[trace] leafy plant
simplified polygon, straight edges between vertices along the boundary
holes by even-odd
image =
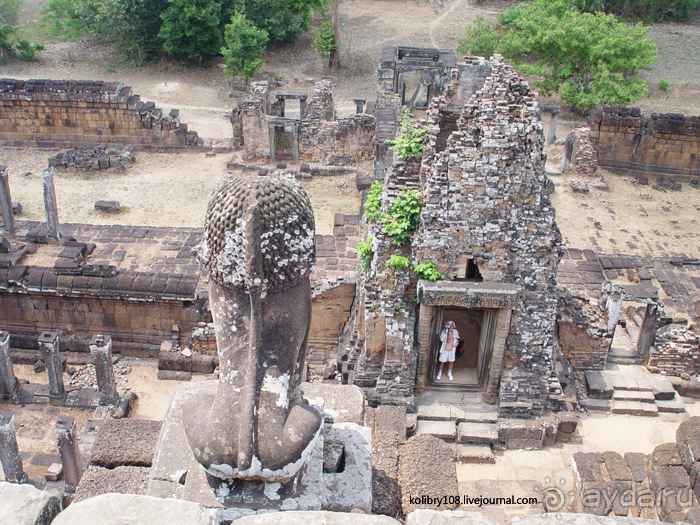
[[[534,75],[539,78],[534,84],[546,95],[558,91],[563,100],[577,110],[589,110],[599,104],[617,104],[628,105],[645,96],[648,90],[646,82],[639,77],[638,70],[647,69],[656,58],[656,47],[648,36],[648,29],[639,25],[630,27],[618,21],[613,15],[582,13],[576,8],[574,0],[536,0],[522,5],[522,12],[503,27],[494,51],[502,54],[525,76]],[[475,42],[468,45],[493,45],[493,33],[475,33],[472,27],[471,37],[482,35],[483,43]]]
[[[361,263],[361,268],[364,272],[370,269],[373,256],[372,243],[373,240],[370,236],[366,241],[362,241],[358,242],[356,249],[356,256],[360,259]]]
[[[21,0],[0,0],[0,19],[4,20],[4,24],[12,25],[17,23],[18,18],[23,1]]]
[[[668,92],[670,88],[670,82],[665,79],[663,77],[659,79],[658,84],[659,89]]]
[[[191,59],[199,59],[200,67],[204,56],[218,55],[222,42],[222,36],[219,29],[221,9],[221,4],[211,0],[168,0],[170,7],[161,15],[162,24],[157,36],[163,39],[163,47],[167,54],[172,55],[184,54]]]
[[[411,118],[411,114],[408,108],[404,108],[404,112],[402,118],[399,131],[399,135],[395,139],[387,141],[392,144],[391,149],[397,154],[400,159],[407,160],[420,157],[425,146],[423,142],[425,134],[427,130],[424,128],[416,128],[412,123]]]
[[[328,60],[330,57],[332,52],[339,49],[338,43],[334,41],[335,36],[335,32],[333,28],[332,22],[323,21],[316,37],[312,44],[312,48],[321,55],[324,59]]]
[[[687,20],[693,12],[700,8],[700,0],[570,0],[581,11],[592,13],[600,11],[630,19],[641,20],[649,22],[655,22],[675,20],[680,21]]]
[[[392,239],[392,243],[396,246],[402,246],[409,238],[411,233],[417,225],[420,216],[421,204],[421,193],[417,190],[406,190],[398,196],[391,209],[391,214],[383,214],[379,220],[384,224],[386,232]]]
[[[18,56],[21,60],[28,61],[35,61],[37,52],[44,50],[44,46],[41,44],[33,44],[24,39],[18,39],[14,44],[15,51]]]
[[[231,75],[242,74],[246,80],[246,88],[249,81],[262,64],[261,57],[265,50],[268,42],[268,34],[263,30],[256,28],[254,24],[245,18],[240,12],[231,17],[231,23],[227,25],[224,35],[225,46],[220,51],[226,59],[226,72]]]
[[[387,266],[397,271],[402,271],[410,266],[410,261],[405,257],[398,254],[394,254],[389,258],[387,262]]]
[[[242,5],[246,18],[253,22],[258,28],[267,31],[269,38],[269,46],[295,42],[302,32],[307,30],[312,17],[312,9],[323,8],[324,0],[243,0]]]
[[[383,184],[377,181],[372,184],[366,200],[364,204],[365,216],[368,222],[376,223],[380,218],[381,201],[380,199],[383,188]]]
[[[416,273],[420,279],[435,281],[446,278],[448,274],[441,273],[437,271],[435,261],[429,261],[414,265],[413,269]]]
[[[483,17],[477,17],[473,23],[466,27],[467,37],[458,41],[457,51],[461,53],[470,53],[474,55],[489,58],[495,53],[496,47],[500,39],[500,35],[492,26],[489,22],[485,21]]]

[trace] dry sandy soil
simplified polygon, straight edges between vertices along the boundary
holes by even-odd
[[[201,226],[209,195],[225,172],[227,156],[137,154],[137,164],[124,174],[62,173],[56,176],[61,221],[79,222]],[[240,98],[218,64],[203,68],[166,60],[149,66],[129,67],[107,45],[85,38],[68,43],[47,39],[46,48],[36,63],[11,63],[1,67],[0,75],[18,78],[72,78],[118,80],[130,86],[146,100],[153,100],[164,109],[180,108],[182,120],[205,137],[222,138],[231,136],[230,123],[222,117]],[[468,0],[354,0],[341,3],[341,68],[335,75],[335,99],[339,115],[351,114],[355,108],[351,98],[360,96],[372,101],[376,95],[376,63],[381,48],[391,45],[427,46],[454,48],[467,23],[479,16],[492,20],[512,2],[498,0],[477,4]],[[683,194],[665,196],[649,190],[653,198],[640,203],[639,190],[622,181],[608,180],[611,192],[583,197],[567,194],[565,179],[554,197],[564,234],[571,245],[591,244],[577,225],[597,221],[618,241],[617,248],[629,252],[623,229],[634,232],[623,220],[647,222],[669,236],[660,243],[636,243],[644,249],[685,251],[672,245],[677,231],[691,229],[697,210],[686,205],[697,199],[693,190],[684,190]],[[700,27],[696,21],[690,24],[658,24],[649,29],[659,48],[659,58],[649,73],[650,95],[639,103],[644,110],[697,114],[700,101],[700,62],[692,59],[700,48]],[[309,31],[295,44],[267,52],[260,78],[281,75],[285,90],[311,90],[313,80],[328,74],[320,57],[309,47],[316,31]],[[40,178],[50,152],[0,150],[0,163],[10,165],[13,198],[22,202],[27,219],[43,220]],[[320,233],[330,233],[334,212],[358,213],[359,202],[350,177],[335,177],[308,184]],[[35,22],[47,0],[26,0],[20,21],[32,35],[42,35]],[[118,216],[103,216],[91,208],[95,199],[119,199],[124,209]],[[565,113],[560,116],[557,135],[563,138],[572,127],[584,124],[581,118]],[[597,206],[584,200],[600,201],[598,207],[619,206],[613,225],[607,222],[607,213],[592,214]],[[671,82],[669,93],[657,89],[660,76]],[[604,252],[615,250],[604,238],[600,243]],[[675,225],[676,215],[686,216]]]

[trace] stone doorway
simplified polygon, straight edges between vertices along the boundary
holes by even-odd
[[[284,118],[274,118],[269,123],[270,147],[270,157],[272,162],[287,161],[298,163],[298,130],[300,121],[298,119]]]
[[[465,390],[482,390],[487,399],[497,399],[506,339],[510,325],[511,313],[518,301],[520,287],[512,284],[457,281],[419,281],[417,294],[420,307],[416,341],[418,363],[416,379],[416,388],[419,393],[426,388],[459,388]],[[465,370],[460,377],[460,385],[448,380],[434,381],[437,370],[438,335],[448,316],[453,317],[462,338],[470,337],[471,357],[473,362],[475,338],[477,342],[476,363],[472,370]],[[469,369],[470,359],[465,352],[465,365],[458,365]],[[462,323],[463,334],[458,323]],[[478,326],[478,339],[477,332],[474,325]]]
[[[431,327],[430,357],[432,365],[432,371],[429,376],[431,387],[463,387],[467,390],[482,390],[488,377],[488,372],[493,352],[493,344],[495,337],[496,319],[498,311],[493,309],[446,307],[436,307],[434,311]],[[456,359],[453,369],[454,381],[449,381],[446,375],[446,366],[440,381],[435,380],[439,366],[438,357],[441,344],[439,337],[440,333],[447,321],[454,321],[461,340],[464,344],[464,351],[462,356]]]

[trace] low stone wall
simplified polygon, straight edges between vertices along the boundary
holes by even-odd
[[[179,151],[202,146],[204,140],[180,121],[179,110],[175,109],[166,114],[152,102],[143,102],[131,89],[118,82],[55,80],[27,80],[1,79],[0,84],[0,146],[52,148],[72,148],[78,146],[95,146],[101,144],[127,144],[140,151]]]
[[[657,331],[654,345],[649,350],[646,357],[646,365],[649,370],[656,373],[660,372],[670,376],[682,377],[686,379],[691,375],[700,372],[700,336],[696,331],[683,328],[672,328],[667,326]]]
[[[597,142],[598,166],[626,174],[638,176],[661,175],[672,176],[680,180],[692,180],[700,177],[700,117],[689,117],[679,114],[660,114],[652,113],[650,117],[643,116],[639,107],[603,106],[604,108],[595,110],[589,118],[588,123],[593,139]]]

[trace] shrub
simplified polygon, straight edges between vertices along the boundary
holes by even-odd
[[[448,274],[444,274],[437,271],[435,261],[428,261],[415,265],[414,265],[413,269],[416,273],[420,279],[435,281],[446,278]]]
[[[375,223],[380,219],[381,213],[381,199],[380,199],[383,188],[383,184],[379,182],[374,182],[371,187],[364,205],[365,215],[367,221],[370,222]]]
[[[458,41],[457,51],[461,53],[470,53],[473,55],[489,58],[495,53],[496,47],[500,39],[499,33],[493,28],[491,24],[483,19],[483,17],[478,17],[471,25],[466,27],[467,37]]]
[[[670,82],[665,79],[663,77],[659,79],[658,83],[658,87],[662,90],[667,92],[670,88]]]
[[[226,72],[231,75],[242,74],[246,80],[246,85],[255,72],[261,67],[262,63],[261,57],[265,50],[268,42],[267,33],[263,30],[256,28],[254,24],[245,18],[240,12],[231,17],[231,23],[226,26],[224,37],[225,46],[220,51],[226,59]]]
[[[200,66],[204,56],[211,56],[219,53],[222,43],[222,36],[219,28],[221,9],[221,4],[211,0],[168,0],[170,7],[161,15],[162,23],[158,36],[163,39],[163,47],[167,54],[172,55],[184,54],[191,59],[198,59]]]
[[[396,139],[387,141],[392,144],[391,149],[397,154],[400,159],[407,160],[420,157],[425,146],[423,142],[426,128],[416,128],[411,121],[411,114],[407,108],[404,108],[404,111],[400,126],[399,133]]]
[[[312,44],[312,48],[321,55],[324,59],[328,60],[330,57],[332,52],[339,50],[339,45],[334,41],[335,33],[332,22],[322,21],[317,37]]]
[[[392,239],[392,243],[396,246],[402,246],[409,238],[412,231],[416,228],[420,216],[421,204],[421,193],[417,190],[406,190],[398,196],[391,209],[391,214],[386,214],[382,215],[381,220],[385,227],[386,232]]]
[[[373,240],[370,236],[366,241],[362,241],[358,242],[356,249],[356,254],[358,258],[361,262],[361,268],[364,272],[370,269],[373,256],[372,243]]]
[[[398,254],[394,254],[389,258],[387,262],[387,266],[397,271],[402,271],[410,266],[410,261],[405,257]]]

